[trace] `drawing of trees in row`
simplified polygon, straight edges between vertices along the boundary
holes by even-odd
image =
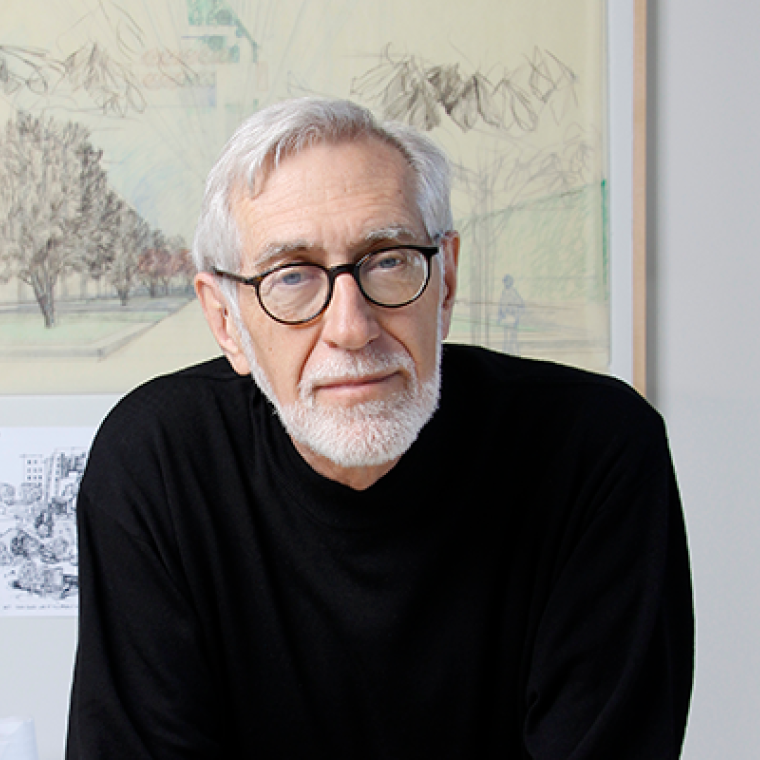
[[[192,266],[186,244],[181,237],[167,239],[163,232],[151,228],[147,221],[110,186],[102,162],[102,153],[91,144],[88,130],[80,124],[20,113],[15,120],[10,120],[0,138],[0,283],[16,278],[31,287],[47,328],[56,325],[56,286],[65,275],[77,273],[109,285],[124,306],[138,286],[143,286],[151,296],[167,293],[172,279],[178,279],[186,290],[192,278]]]

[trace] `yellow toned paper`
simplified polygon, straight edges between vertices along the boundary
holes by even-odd
[[[434,2],[296,0],[221,2],[217,0],[100,0],[5,0],[0,11],[0,175],[0,394],[122,392],[151,377],[218,353],[191,293],[188,255],[206,175],[223,145],[243,118],[276,100],[308,95],[352,98],[385,118],[401,119],[425,131],[447,151],[454,165],[454,216],[463,239],[460,285],[451,338],[521,355],[556,359],[604,371],[609,365],[609,266],[607,230],[605,3],[601,0],[438,0]]]

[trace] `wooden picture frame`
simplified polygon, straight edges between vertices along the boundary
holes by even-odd
[[[647,49],[647,23],[648,15],[647,0],[635,0],[634,14],[634,97],[633,101],[634,121],[633,150],[633,268],[632,281],[633,315],[633,369],[632,384],[642,395],[646,396],[647,386],[647,170]]]

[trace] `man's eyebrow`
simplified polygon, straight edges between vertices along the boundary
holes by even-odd
[[[258,272],[262,272],[270,268],[280,261],[287,258],[293,254],[306,252],[314,249],[314,245],[305,240],[295,240],[282,243],[280,242],[274,242],[267,245],[259,252],[253,265]]]
[[[390,226],[369,231],[364,238],[365,243],[371,243],[387,241],[396,241],[404,239],[408,239],[413,240],[418,237],[418,233],[402,225],[394,225]]]

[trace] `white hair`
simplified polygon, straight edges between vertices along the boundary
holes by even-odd
[[[253,197],[257,191],[257,182],[276,169],[282,159],[319,143],[341,143],[374,138],[397,149],[407,161],[415,177],[417,203],[426,230],[431,240],[436,240],[453,227],[450,199],[450,167],[445,154],[429,139],[407,125],[394,122],[379,123],[369,110],[349,101],[304,98],[280,102],[255,113],[240,126],[226,145],[209,175],[193,244],[193,260],[198,271],[211,271],[215,268],[233,272],[239,271],[242,259],[242,237],[234,216],[233,203],[235,194],[246,187]],[[225,292],[233,303],[237,301],[235,284],[225,280]]]

